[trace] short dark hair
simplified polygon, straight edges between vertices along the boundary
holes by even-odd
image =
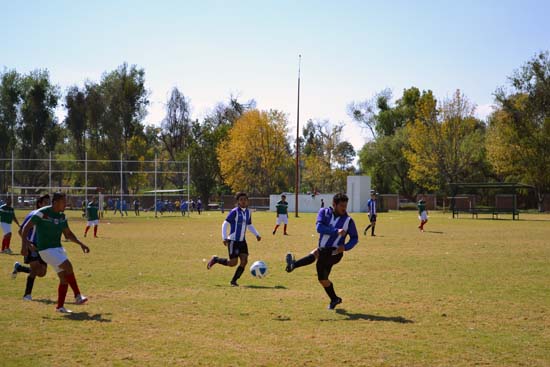
[[[286,198],[286,195],[284,194],[281,195],[282,198]]]
[[[45,199],[49,200],[50,198],[49,194],[46,194],[41,196],[37,199],[36,204],[37,209],[38,209],[40,204],[42,204]]]
[[[344,193],[338,193],[334,195],[333,200],[334,204],[337,204],[341,202],[348,202],[349,200],[348,196]]]
[[[248,198],[248,196],[246,192],[239,191],[241,192],[237,192],[235,196],[235,200],[238,201],[239,201],[240,197],[244,196],[244,197]]]
[[[66,194],[62,192],[55,192],[51,201],[53,203],[61,199],[62,199],[66,198]]]

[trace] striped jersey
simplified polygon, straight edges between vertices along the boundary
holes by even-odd
[[[370,215],[376,214],[377,212],[376,204],[376,200],[374,199],[369,199],[367,203],[367,208],[369,216]]]
[[[317,220],[317,232],[320,234],[318,247],[323,248],[327,247],[336,248],[341,245],[344,245],[346,251],[350,250],[358,243],[358,233],[354,221],[347,213],[341,216],[335,216],[332,206],[327,208],[321,208],[318,213]],[[338,229],[344,229],[350,237],[349,241],[345,244],[345,238],[338,235]]]
[[[27,238],[32,244],[36,244],[36,228],[34,225],[33,227],[29,232],[27,236]],[[27,214],[23,221],[21,225],[21,228],[24,228],[25,224],[30,221],[30,220],[35,213],[36,210],[34,210]]]
[[[247,226],[252,224],[251,217],[251,213],[248,208],[242,209],[238,206],[231,210],[227,216],[225,220],[230,224],[230,233],[228,239],[234,241],[245,241],[245,235]]]

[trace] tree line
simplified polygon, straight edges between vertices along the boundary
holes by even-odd
[[[192,118],[190,98],[174,87],[166,103],[166,116],[157,125],[144,124],[149,102],[144,69],[125,63],[114,70],[104,73],[99,81],[87,81],[81,86],[73,85],[64,92],[51,81],[47,70],[37,70],[24,74],[6,68],[0,75],[0,158],[9,158],[13,150],[25,169],[31,170],[51,152],[68,160],[94,159],[98,170],[108,169],[101,160],[127,160],[125,171],[139,171],[145,162],[158,157],[160,162],[190,160],[192,192],[207,201],[209,197],[242,190],[258,195],[294,190],[295,175],[294,162],[296,142],[289,137],[287,113],[276,110],[258,110],[254,100],[244,102],[233,96],[214,106],[201,120]],[[540,203],[550,188],[550,60],[549,52],[540,52],[508,77],[508,86],[495,89],[495,110],[485,122],[475,117],[475,106],[459,89],[452,97],[438,101],[431,90],[409,87],[394,102],[392,90],[383,90],[371,99],[350,103],[347,108],[350,117],[369,131],[372,137],[358,153],[359,168],[353,165],[356,153],[352,145],[341,138],[345,124],[322,120],[308,120],[299,138],[301,192],[331,192],[345,190],[346,177],[351,174],[369,174],[378,192],[398,193],[412,199],[420,192],[448,193],[452,182],[495,182],[520,181],[535,186]],[[109,192],[138,193],[152,187],[151,180],[146,177],[124,173],[121,186],[118,176],[90,177],[89,186],[101,186]],[[182,174],[164,175],[158,185],[163,188],[181,188],[185,181]],[[83,174],[68,174],[59,178],[59,186],[82,186]],[[23,185],[43,186],[47,178],[43,173],[25,175]],[[12,182],[4,171],[0,176],[0,188],[4,193]],[[57,121],[54,110],[61,105],[67,112],[63,121]],[[0,170],[9,170],[10,161],[2,159]]]

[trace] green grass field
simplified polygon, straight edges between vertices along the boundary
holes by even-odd
[[[156,219],[146,214],[140,217],[116,218],[109,215],[102,221],[98,239],[88,238],[84,241],[92,250],[84,255],[76,244],[64,243],[74,267],[81,291],[91,299],[87,305],[75,306],[69,289],[67,307],[75,311],[71,316],[54,313],[58,280],[51,267],[45,278],[36,279],[32,302],[22,301],[26,275],[21,272],[15,281],[9,277],[15,261],[21,261],[21,256],[0,254],[0,323],[2,334],[0,345],[0,366],[138,365],[224,366],[550,366],[550,215],[522,214],[520,221],[480,219],[451,219],[449,214],[432,212],[425,233],[418,233],[415,212],[380,213],[376,237],[363,237],[362,229],[368,221],[365,214],[352,215],[361,231],[359,244],[334,268],[331,276],[337,293],[345,301],[334,311],[327,311],[328,298],[316,280],[315,266],[301,268],[290,274],[284,272],[284,256],[289,250],[301,258],[317,245],[313,214],[291,215],[288,236],[271,234],[275,219],[274,213],[255,212],[252,220],[264,238],[258,243],[249,232],[250,263],[261,258],[270,266],[270,276],[261,280],[253,278],[247,270],[241,279],[239,288],[230,287],[229,282],[235,269],[216,265],[208,272],[205,261],[213,255],[225,255],[226,251],[220,239],[223,215],[217,211],[185,218],[175,216]],[[81,238],[85,224],[77,212],[69,212],[71,229]],[[20,239],[11,242],[16,253],[20,251]]]

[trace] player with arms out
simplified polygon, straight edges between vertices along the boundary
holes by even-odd
[[[242,192],[238,192],[235,197],[238,205],[230,211],[222,225],[222,240],[224,244],[228,249],[229,259],[213,256],[207,265],[207,269],[211,269],[213,265],[218,264],[234,267],[240,259],[240,262],[230,283],[233,286],[238,286],[237,280],[239,279],[244,271],[248,261],[248,248],[245,235],[247,229],[251,231],[256,237],[257,241],[261,241],[261,236],[252,224],[251,213],[248,207],[248,197],[246,193]],[[227,230],[229,226],[229,235],[227,235]]]
[[[318,213],[316,224],[317,231],[320,235],[318,245],[310,254],[296,261],[291,253],[286,254],[286,271],[290,273],[295,269],[300,267],[309,265],[316,261],[317,274],[319,282],[331,300],[328,307],[332,311],[338,304],[342,303],[342,299],[336,295],[333,284],[329,279],[332,267],[341,261],[344,251],[350,251],[358,242],[358,235],[355,223],[347,212],[348,196],[342,193],[338,193],[333,198],[332,207],[325,208],[321,208]],[[349,236],[348,242],[344,242],[347,236]]]
[[[68,288],[70,285],[75,295],[75,304],[82,304],[86,302],[87,298],[81,294],[74,274],[73,267],[67,256],[65,250],[61,244],[61,233],[65,234],[69,240],[80,245],[83,252],[87,254],[90,250],[87,246],[78,240],[74,234],[69,228],[64,212],[66,205],[66,197],[64,193],[57,192],[53,194],[52,205],[43,207],[35,211],[34,214],[24,227],[21,234],[23,239],[22,250],[24,256],[28,254],[28,251],[37,251],[43,260],[48,264],[54,268],[60,280],[58,288],[58,298],[56,312],[68,313],[72,312],[64,307],[65,300]],[[37,235],[37,241],[36,246],[29,242],[28,236],[33,227],[36,227]]]

